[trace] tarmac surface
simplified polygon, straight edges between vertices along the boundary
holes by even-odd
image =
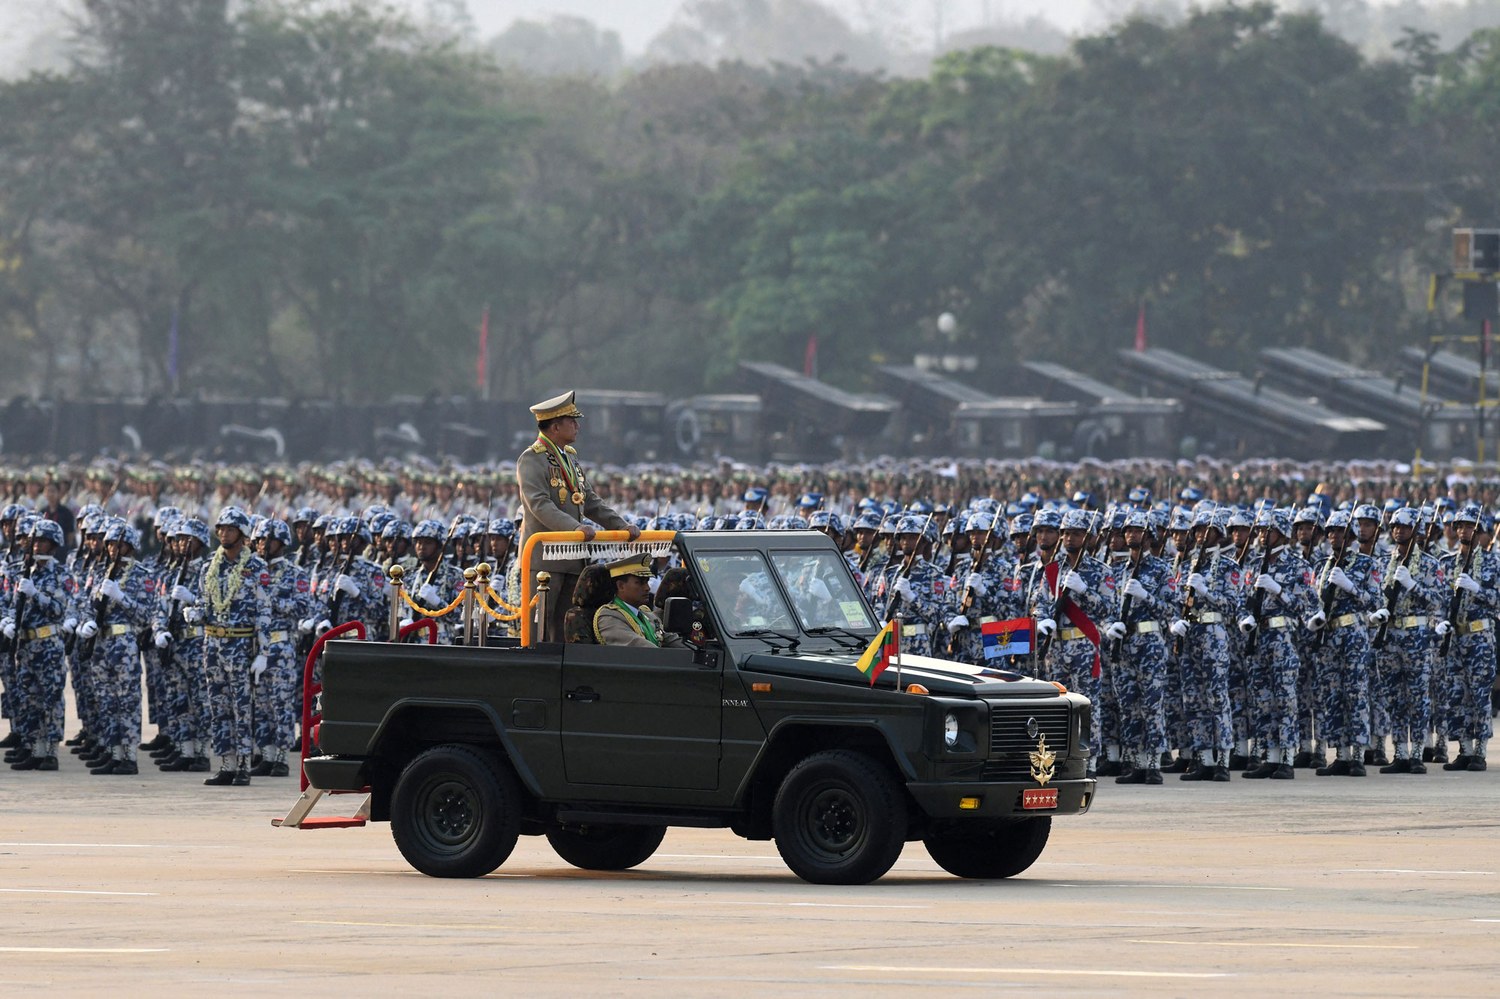
[[[1294,782],[1168,783],[1156,788],[1103,784],[1091,814],[1055,821],[1050,844],[1036,866],[1010,882],[966,882],[943,873],[914,842],[884,880],[861,888],[803,884],[784,867],[772,843],[741,841],[725,830],[671,830],[658,854],[635,871],[602,875],[569,868],[541,838],[523,838],[510,860],[491,877],[466,881],[427,879],[405,865],[384,823],[356,829],[290,830],[270,826],[297,798],[295,778],[257,778],[249,788],[203,788],[200,775],[145,773],[136,778],[90,777],[71,755],[56,774],[0,772],[0,975],[7,995],[281,994],[563,994],[708,996],[1031,992],[1046,995],[1493,996],[1500,967],[1500,772],[1320,779],[1302,770]],[[360,799],[343,796],[322,802],[315,814],[348,814]]]

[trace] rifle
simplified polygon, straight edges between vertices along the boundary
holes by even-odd
[[[329,618],[332,624],[336,625],[344,623],[338,620],[340,616],[343,598],[345,594],[343,590],[337,587],[338,576],[346,575],[353,566],[357,553],[357,535],[347,535],[348,551],[343,565],[335,575],[334,582],[334,593],[329,609]]]
[[[1070,593],[1063,584],[1065,571],[1059,565],[1053,609],[1049,616],[1055,625],[1070,604]],[[1081,545],[1076,553],[1069,553],[1059,544],[1058,552],[1052,560],[1054,564],[1062,562],[1065,554],[1071,559],[1066,572],[1075,572],[1085,552]],[[1037,652],[1038,662],[1044,661],[1052,643],[1053,634],[1046,635],[1038,645]]]
[[[175,577],[169,593],[169,612],[166,630],[173,640],[177,639],[179,626],[182,622],[181,615],[181,602],[173,595],[178,587],[182,585],[187,568],[191,560],[185,550],[181,555],[177,556],[176,571]],[[172,567],[169,562],[169,572]]]
[[[19,653],[24,616],[28,608],[23,594],[17,594],[16,601],[12,611],[11,618],[17,631],[14,637],[6,640],[8,652],[11,658],[12,676],[16,676],[19,668]],[[34,576],[36,563],[34,555],[29,549],[24,556],[25,578],[31,580]]]
[[[1406,564],[1413,552],[1416,540],[1416,534],[1414,529],[1412,534],[1400,552],[1393,548],[1386,575],[1388,582],[1383,594],[1388,615],[1381,623],[1372,641],[1372,648],[1383,649],[1388,642],[1390,623],[1401,588],[1394,575],[1398,567]]]
[[[105,615],[108,609],[108,598],[96,594],[93,603],[93,617],[96,627],[102,627],[99,622]],[[95,635],[84,640],[84,644],[79,647],[81,660],[91,659],[96,643],[98,631]],[[103,581],[114,580],[123,561],[123,548],[122,553],[112,558]]]
[[[1130,552],[1130,557],[1127,561],[1128,571],[1125,585],[1135,578],[1145,554],[1144,548],[1145,542],[1143,537],[1143,547],[1138,560],[1134,552]],[[1129,593],[1123,593],[1124,587],[1122,585],[1122,595],[1118,619],[1128,627],[1127,619],[1132,609],[1133,599]],[[1114,640],[1111,647],[1111,658],[1118,660],[1123,650],[1123,637]]]
[[[1454,577],[1447,618],[1450,624],[1449,632],[1444,635],[1438,651],[1440,656],[1446,656],[1451,648],[1452,637],[1457,627],[1465,592],[1457,583],[1461,575],[1468,571],[1469,565],[1473,558],[1473,543],[1472,538],[1469,542],[1461,544],[1454,568]]]
[[[1191,616],[1196,606],[1197,591],[1187,585],[1187,592],[1183,602],[1182,613],[1183,619],[1191,623]],[[1195,548],[1188,567],[1188,578],[1198,573],[1200,567],[1202,556],[1207,546],[1199,543]],[[1181,656],[1185,645],[1185,636],[1177,636],[1174,641],[1174,655]]]
[[[1260,631],[1259,625],[1267,590],[1257,588],[1251,597],[1249,612],[1257,627],[1249,633],[1246,644],[1245,655],[1253,655],[1257,650]],[[1260,567],[1257,578],[1266,574],[1273,560],[1273,547],[1268,539],[1264,539],[1264,550]]]
[[[1314,637],[1312,644],[1314,650],[1321,649],[1326,642],[1328,633],[1332,628],[1331,612],[1337,589],[1331,581],[1332,572],[1344,558],[1349,546],[1348,541],[1351,532],[1347,528],[1344,532],[1345,545],[1331,552],[1328,565],[1320,592],[1320,604],[1325,616],[1329,619]],[[1351,558],[1351,568],[1353,563]]]
[[[978,551],[971,564],[970,575],[976,574],[982,571],[990,546],[995,524],[1001,518],[992,515],[992,521],[982,540]],[[967,580],[959,604],[959,613],[966,615],[972,605],[974,596]],[[948,651],[952,655],[954,636],[949,634]]]

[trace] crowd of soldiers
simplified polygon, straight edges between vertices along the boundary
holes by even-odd
[[[1492,515],[1500,484],[1460,462],[1443,469],[1387,463],[1224,462],[1206,457],[1193,462],[875,461],[856,466],[605,466],[588,485],[634,528],[664,530],[813,529],[838,542],[877,613],[902,621],[902,652],[1026,670],[1088,695],[1095,705],[1090,736],[1097,773],[1128,783],[1159,784],[1165,771],[1187,780],[1288,779],[1305,766],[1319,774],[1363,776],[1371,764],[1388,773],[1485,769],[1495,668],[1494,630],[1500,584]],[[68,744],[99,776],[138,774],[141,751],[167,772],[205,773],[209,786],[245,786],[253,776],[284,776],[301,739],[302,662],[315,636],[351,619],[384,638],[395,600],[402,622],[454,605],[468,567],[487,561],[509,600],[520,592],[514,555],[522,506],[513,467],[443,468],[426,463],[216,468],[99,462],[85,467],[0,468],[11,501],[0,513],[5,557],[0,565],[0,711],[9,722],[6,759],[14,770],[55,771],[64,731],[64,685],[71,684],[81,728]],[[455,641],[452,619],[439,617],[439,641]],[[1019,656],[1009,642],[1020,631],[1034,646]],[[390,583],[396,565],[406,582],[402,597]],[[143,715],[157,733],[142,743]]]

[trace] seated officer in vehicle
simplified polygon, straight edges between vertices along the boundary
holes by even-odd
[[[682,638],[666,631],[660,619],[649,607],[651,599],[650,584],[652,575],[650,555],[637,554],[609,563],[607,569],[615,589],[614,598],[598,606],[594,613],[593,626],[594,637],[599,644],[641,647],[687,647]]]

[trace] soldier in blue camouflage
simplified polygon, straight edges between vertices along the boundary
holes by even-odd
[[[1035,514],[1032,533],[1036,546],[1032,559],[1022,570],[1029,611],[1036,620],[1038,651],[1047,646],[1047,655],[1038,663],[1037,674],[1058,682],[1098,703],[1100,683],[1099,650],[1095,639],[1065,611],[1073,606],[1092,628],[1092,622],[1108,620],[1116,590],[1115,576],[1104,563],[1086,554],[1090,513],[1070,510],[1066,522],[1056,511],[1044,510]],[[1101,719],[1095,710],[1091,720],[1090,752],[1096,762],[1101,752]]]
[[[137,754],[141,725],[141,663],[137,632],[149,624],[154,601],[147,569],[134,557],[140,546],[139,531],[117,518],[104,533],[108,565],[102,578],[90,592],[89,616],[82,618],[77,632],[81,639],[95,641],[94,667],[98,670],[99,716],[105,729],[100,738],[100,747],[108,747],[109,757],[95,756],[90,773],[97,775],[138,775]]]
[[[1459,609],[1450,624],[1453,634],[1449,654],[1444,666],[1449,702],[1456,707],[1455,729],[1460,751],[1444,770],[1486,771],[1486,747],[1492,731],[1490,694],[1496,678],[1496,659],[1494,635],[1494,616],[1500,604],[1500,565],[1495,555],[1474,542],[1482,514],[1477,505],[1469,505],[1455,515],[1454,526],[1460,548],[1443,559],[1443,569],[1453,588],[1453,602]]]
[[[200,581],[210,538],[206,522],[194,517],[180,518],[172,528],[168,546],[176,567],[158,604],[153,625],[153,646],[162,652],[168,693],[168,734],[172,749],[164,754],[152,751],[160,769],[166,772],[208,772],[210,768],[211,719],[204,659],[204,627],[200,620],[190,624],[185,618],[186,609],[198,605]]]
[[[231,505],[221,510],[215,522],[219,545],[203,569],[198,589],[201,594],[199,603],[184,612],[190,624],[201,620],[205,627],[204,660],[211,708],[213,749],[221,758],[220,771],[203,782],[209,786],[249,786],[254,738],[252,685],[268,668],[267,650],[271,645],[271,578],[267,564],[250,550],[248,535],[251,525],[247,513]]]
[[[1262,555],[1252,585],[1253,592],[1238,626],[1247,637],[1249,681],[1252,692],[1252,734],[1266,746],[1265,763],[1245,773],[1246,778],[1294,779],[1292,764],[1297,745],[1298,680],[1301,670],[1295,636],[1298,627],[1320,628],[1326,621],[1313,586],[1312,569],[1290,545],[1290,517],[1285,511],[1265,510],[1257,517],[1256,526]]]
[[[7,663],[14,662],[12,731],[18,736],[11,770],[57,771],[57,747],[63,736],[64,710],[63,692],[66,668],[61,625],[70,608],[74,584],[71,576],[55,557],[65,541],[61,526],[52,520],[34,520],[28,536],[18,539],[22,561],[14,567],[0,632],[15,645],[13,654],[4,655]]]
[[[297,741],[298,710],[301,700],[302,668],[296,657],[295,644],[298,623],[314,611],[307,573],[286,555],[292,543],[291,527],[279,519],[268,519],[256,529],[251,539],[270,574],[270,605],[271,621],[270,644],[264,648],[267,662],[265,670],[254,682],[254,744],[260,749],[260,760],[252,766],[251,776],[288,776],[287,755]]]
[[[1182,598],[1180,614],[1169,629],[1182,648],[1178,657],[1183,683],[1183,712],[1188,721],[1189,744],[1195,758],[1180,780],[1226,782],[1230,780],[1229,759],[1235,741],[1230,690],[1231,634],[1225,624],[1241,617],[1243,605],[1239,566],[1227,536],[1228,511],[1204,511],[1194,517],[1193,530],[1196,544],[1180,587]]]
[[[929,516],[908,515],[901,518],[896,529],[898,553],[878,578],[875,606],[883,620],[899,616],[902,620],[900,648],[902,654],[929,656],[934,654],[933,645],[935,626],[941,620],[946,581],[938,567],[928,559],[939,535]]]
[[[1120,595],[1104,632],[1105,639],[1115,644],[1115,684],[1120,714],[1120,731],[1128,769],[1115,779],[1122,784],[1161,784],[1160,760],[1167,747],[1165,700],[1167,688],[1167,648],[1161,622],[1176,617],[1179,601],[1169,562],[1147,550],[1152,521],[1145,511],[1136,510],[1126,516],[1123,537],[1129,557],[1116,569]]]
[[[412,575],[405,580],[409,596],[425,610],[436,612],[450,605],[463,591],[465,584],[463,572],[455,560],[447,557],[444,551],[447,532],[438,520],[428,519],[417,523],[412,533],[417,564]],[[436,619],[438,644],[453,645],[456,630],[461,626],[461,609]],[[403,607],[403,626],[419,616],[408,607]]]
[[[138,638],[142,656],[146,681],[146,711],[149,722],[157,727],[157,732],[153,739],[140,745],[139,749],[152,752],[168,748],[170,741],[165,729],[169,718],[167,704],[170,699],[164,656],[151,640],[152,634],[148,626]],[[181,512],[176,506],[166,505],[157,509],[150,520],[155,542],[154,550],[139,559],[147,574],[149,599],[153,606],[150,616],[154,617],[155,605],[160,602],[167,581],[166,577],[169,567],[166,551],[166,540],[173,522],[181,516]]]
[[[1434,557],[1422,550],[1419,537],[1420,513],[1413,507],[1402,507],[1391,514],[1391,551],[1386,565],[1377,569],[1376,581],[1385,587],[1386,605],[1372,614],[1372,624],[1386,624],[1387,644],[1375,652],[1374,664],[1389,712],[1395,758],[1381,769],[1382,773],[1426,773],[1420,752],[1432,720],[1430,678],[1436,652],[1435,634],[1439,627],[1446,629],[1442,567]],[[1380,739],[1382,733],[1373,728],[1372,738]]]
[[[1316,585],[1327,621],[1310,648],[1315,675],[1314,694],[1321,702],[1317,713],[1321,743],[1335,746],[1336,758],[1330,765],[1325,759],[1315,772],[1320,776],[1365,776],[1364,753],[1371,743],[1369,692],[1373,656],[1367,626],[1368,615],[1379,609],[1383,601],[1378,580],[1378,567],[1373,558],[1359,551],[1349,512],[1334,511],[1325,525],[1330,548],[1314,569]]]
[[[1006,528],[1004,517],[991,511],[978,511],[963,516],[969,549],[961,561],[945,612],[948,616],[946,627],[951,639],[952,658],[975,665],[986,665],[981,628],[986,624],[1002,619],[997,613],[1006,595],[1006,584],[1015,574],[1015,567],[1003,552]]]

